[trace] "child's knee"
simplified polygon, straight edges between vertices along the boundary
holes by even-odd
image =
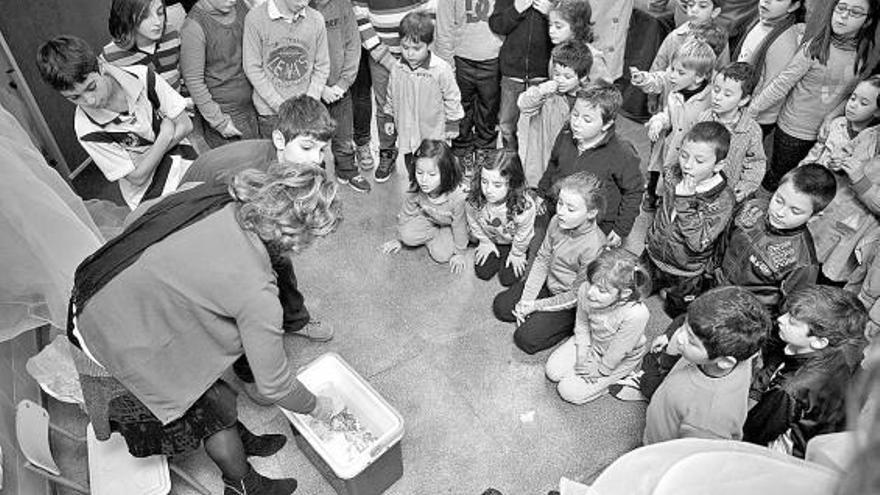
[[[567,402],[575,404],[583,404],[594,400],[602,395],[606,391],[605,387],[587,382],[582,376],[578,375],[565,377],[557,384],[557,390],[561,398]]]
[[[494,298],[492,307],[495,317],[499,320],[505,322],[514,322],[516,319],[513,314],[513,310],[515,306],[515,302],[513,301],[513,297],[508,294],[509,291],[503,291]]]
[[[527,322],[515,329],[513,338],[515,344],[519,349],[528,354],[534,354],[543,349],[535,340],[529,327]]]
[[[545,364],[545,375],[549,381],[556,383],[561,381],[573,371],[570,366],[566,368],[559,363],[554,361],[552,358]]]
[[[433,238],[427,241],[426,245],[430,255],[437,263],[448,263],[454,253],[454,242],[452,237],[451,230],[447,227],[437,229],[437,231]]]

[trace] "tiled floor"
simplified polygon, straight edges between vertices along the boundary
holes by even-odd
[[[588,405],[575,406],[562,402],[542,372],[548,352],[527,356],[512,344],[513,326],[494,320],[490,301],[501,288],[496,281],[482,282],[470,270],[457,276],[431,261],[423,249],[409,250],[387,257],[378,250],[381,243],[395,235],[395,216],[400,204],[404,173],[400,166],[393,181],[375,185],[371,195],[358,194],[343,185],[340,189],[345,219],[338,231],[293,259],[312,316],[336,328],[336,338],[328,344],[315,344],[290,336],[285,344],[294,367],[302,364],[327,351],[337,351],[401,413],[406,424],[402,443],[404,475],[387,493],[401,495],[442,494],[477,495],[490,485],[507,494],[543,494],[554,487],[562,475],[585,481],[640,441],[645,406],[604,397]],[[296,493],[320,495],[335,493],[291,441],[276,456],[252,461],[258,471],[270,476],[295,476],[301,484]],[[242,397],[239,404],[242,420],[257,431],[291,432],[277,409],[259,407]],[[179,463],[215,493],[222,493],[218,471],[201,451]],[[636,144],[642,157],[649,156],[642,126],[623,120],[618,131]],[[651,329],[662,328],[666,320],[653,300]],[[187,495],[195,493],[177,481],[172,493]],[[636,227],[644,230],[646,219],[640,219]]]

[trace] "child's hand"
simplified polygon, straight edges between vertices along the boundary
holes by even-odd
[[[839,170],[845,173],[850,179],[852,183],[856,183],[862,180],[865,176],[863,163],[857,159],[849,158],[847,159],[839,160]],[[877,157],[871,160],[876,164],[877,162]]]
[[[676,185],[675,190],[676,194],[682,196],[693,196],[696,192],[696,181],[694,177],[689,175],[685,175],[680,182]]]
[[[507,259],[506,265],[512,268],[516,277],[521,278],[524,273],[526,267],[527,261],[525,255],[516,255],[510,254]]]
[[[390,122],[386,122],[384,125],[384,130],[386,135],[394,135],[395,133],[395,128],[394,123]]]
[[[747,197],[749,193],[741,188],[742,187],[738,186],[734,188],[735,200],[737,203],[741,202]]]
[[[543,82],[538,85],[538,90],[541,94],[546,95],[550,95],[556,93],[558,89],[558,83],[553,79]]]
[[[522,13],[534,4],[534,0],[514,0],[514,7],[517,12]]]
[[[466,264],[466,257],[461,254],[454,254],[450,259],[449,264],[451,273],[457,274],[462,272]]]
[[[552,0],[534,0],[532,4],[533,8],[542,14],[546,16],[552,6],[553,2]]]
[[[622,243],[622,239],[616,232],[612,230],[607,236],[606,245],[609,248],[615,248],[619,247]]]
[[[513,312],[519,326],[526,320],[529,315],[535,311],[535,301],[526,301],[520,300],[516,305]]]
[[[475,249],[475,263],[481,265],[486,261],[490,254],[493,254],[497,257],[501,257],[495,244],[491,242],[480,242]]]
[[[658,119],[652,118],[645,124],[647,128],[647,136],[651,142],[657,142],[659,139],[664,129],[663,122]]]
[[[665,334],[661,334],[654,338],[651,344],[650,353],[658,353],[662,351],[666,347],[669,342],[669,338]]]
[[[229,139],[238,137],[242,137],[242,132],[236,128],[231,118],[224,127],[223,129],[219,130],[220,133],[224,138]]]
[[[446,130],[444,133],[444,137],[447,142],[447,144],[451,144],[451,141],[459,136],[459,131],[457,130]]]
[[[630,83],[636,86],[641,86],[645,85],[648,81],[648,74],[646,71],[642,71],[636,67],[632,66],[630,68]]]
[[[381,246],[381,249],[384,254],[392,254],[396,253],[400,251],[402,247],[401,241],[395,239],[388,241]]]
[[[325,103],[329,104],[334,103],[342,98],[344,91],[340,88],[335,85],[333,86],[325,86],[322,91],[321,98]]]
[[[536,215],[541,216],[547,214],[547,209],[545,200],[541,197],[536,194],[533,199],[534,199],[536,207]]]

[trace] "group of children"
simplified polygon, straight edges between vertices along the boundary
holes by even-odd
[[[582,404],[609,392],[621,399],[649,400],[645,444],[689,436],[751,440],[801,455],[810,437],[843,428],[842,395],[866,344],[865,330],[879,294],[880,262],[874,255],[880,232],[880,175],[876,158],[880,149],[880,76],[867,76],[867,61],[880,11],[879,0],[832,0],[816,32],[803,34],[804,3],[800,0],[758,0],[758,17],[733,47],[717,20],[722,0],[683,0],[688,20],[667,36],[650,71],[630,69],[630,83],[657,96],[657,113],[645,124],[653,147],[645,182],[634,148],[614,128],[623,99],[610,67],[617,65],[596,48],[593,29],[607,20],[594,18],[589,0],[439,0],[435,20],[420,1],[402,8],[398,26],[383,26],[383,40],[363,44],[369,53],[382,135],[396,137],[410,182],[398,218],[397,236],[381,247],[386,254],[424,244],[431,258],[460,273],[468,263],[471,244],[476,275],[487,281],[496,275],[504,289],[492,303],[496,318],[516,324],[513,343],[529,354],[552,348],[545,370],[565,401]],[[338,180],[364,192],[371,187],[359,172],[353,143],[351,88],[362,64],[356,12],[371,10],[370,1],[319,0],[269,0],[249,11],[232,0],[200,0],[185,23],[180,67],[212,146],[237,137],[274,139],[279,150],[295,140],[300,150],[323,147],[327,137],[277,120],[285,99],[306,95],[323,101],[338,125],[331,139]],[[87,61],[88,44],[68,36],[42,46],[37,60],[44,78],[77,105],[76,134],[108,178],[119,181],[129,206],[177,187],[190,157],[185,137],[192,127],[171,73],[152,74],[163,67],[169,27],[161,22],[162,0],[114,0],[113,5],[129,4],[128,33],[114,33],[114,42],[153,47],[142,67],[115,68],[109,56],[72,74],[63,64],[72,53]],[[645,331],[650,316],[644,299],[658,293],[672,322],[667,332],[650,341]],[[641,211],[652,217],[643,246],[623,248]],[[381,143],[376,183],[391,178],[397,151]],[[392,39],[398,60],[376,48]],[[773,133],[770,160],[763,144]]]

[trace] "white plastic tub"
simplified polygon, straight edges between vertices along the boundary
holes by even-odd
[[[399,413],[336,353],[328,353],[320,356],[299,370],[298,378],[304,385],[317,394],[328,393],[340,399],[359,420],[362,425],[377,439],[362,452],[352,458],[341,458],[328,448],[309,425],[309,417],[283,410],[293,426],[297,445],[340,495],[379,495],[402,476],[402,458],[399,444],[404,432],[403,420]]]

